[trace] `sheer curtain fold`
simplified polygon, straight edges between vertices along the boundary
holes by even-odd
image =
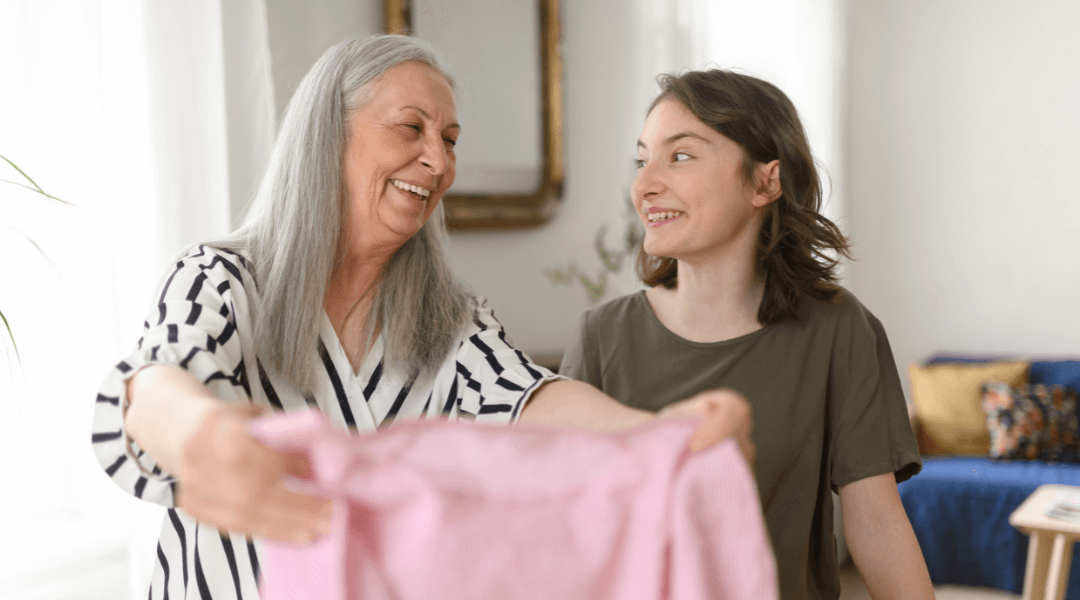
[[[269,156],[275,135],[277,118],[269,41],[266,0],[229,0],[222,5],[223,30],[229,33],[224,37],[224,55],[226,118],[229,148],[228,154],[230,205],[229,217],[233,228],[239,226],[245,209],[253,194]]]
[[[144,2],[143,7],[151,117],[151,153],[153,160],[154,193],[160,208],[160,234],[162,247],[174,250],[202,238],[226,233],[229,221],[228,142],[225,103],[224,51],[221,6],[217,0],[201,0],[193,2]]]
[[[265,0],[203,0],[195,2],[144,2],[145,25],[153,115],[155,168],[158,189],[168,216],[167,246],[176,248],[198,240],[223,235],[239,224],[239,217],[254,188],[272,146],[276,122]]]
[[[0,528],[0,587],[9,598],[108,598],[145,596],[161,512],[119,492],[98,466],[90,447],[90,415],[98,386],[107,369],[133,348],[167,262],[182,246],[229,232],[254,185],[273,140],[275,119],[264,0],[195,0],[191,2],[144,0],[70,0],[66,1],[0,0],[0,154],[11,159],[48,192],[76,205],[65,207],[17,186],[0,182],[0,309],[9,320],[19,348],[20,366],[9,341],[0,346],[0,408],[0,449],[12,492],[0,496],[0,509],[10,516]],[[0,160],[0,179],[27,183],[19,173]]]

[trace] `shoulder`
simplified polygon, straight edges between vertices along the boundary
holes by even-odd
[[[241,281],[245,278],[253,276],[250,260],[243,253],[206,244],[197,244],[180,253],[169,270],[173,272],[185,269],[202,271],[208,276],[217,275],[231,278]]]
[[[828,346],[833,368],[838,369],[838,378],[855,377],[858,372],[875,373],[892,360],[889,340],[882,323],[856,296],[843,288],[839,297],[832,303],[814,301],[814,305],[808,310],[810,317],[808,326],[815,345],[823,351]]]
[[[248,259],[237,252],[200,243],[187,249],[176,256],[161,278],[159,288],[158,304],[180,302],[189,302],[216,309],[223,303],[247,298],[256,293],[257,288]],[[246,307],[246,301],[241,303]]]
[[[488,306],[485,298],[469,296],[473,304],[472,308],[471,319],[462,329],[456,349],[451,352],[447,360],[452,360],[461,365],[469,365],[468,370],[472,370],[474,365],[488,365],[498,373],[512,365],[521,364],[530,364],[526,369],[531,375],[537,373],[527,356],[516,349],[513,342],[495,316],[494,310]]]
[[[807,298],[800,312],[802,317],[808,324],[820,326],[829,326],[844,330],[850,330],[854,333],[860,331],[870,334],[875,334],[883,331],[879,320],[854,294],[841,286],[839,296],[833,302],[826,302],[811,298]]]
[[[647,301],[643,290],[608,301],[586,311],[582,318],[583,326],[591,330],[595,330],[618,324],[625,323],[629,320],[637,320],[646,316]]]
[[[474,344],[482,340],[498,340],[507,346],[512,346],[512,342],[508,337],[503,326],[497,317],[494,308],[489,305],[486,297],[468,295],[470,306],[468,314],[470,315],[459,332],[459,350],[469,342]]]
[[[791,331],[790,335],[804,338],[818,350],[824,352],[827,348],[832,360],[843,364],[862,363],[873,359],[889,347],[888,337],[880,320],[849,290],[841,288],[841,293],[834,301],[828,302],[807,298],[804,305],[800,307],[800,322],[784,326],[784,330]]]
[[[493,308],[489,306],[485,297],[468,295],[471,304],[470,309],[470,321],[465,325],[464,330],[466,337],[477,332],[493,328],[502,328],[501,324],[495,315]]]

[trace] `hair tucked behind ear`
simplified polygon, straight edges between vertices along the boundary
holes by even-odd
[[[799,306],[804,295],[826,302],[836,301],[840,293],[836,270],[842,255],[850,259],[850,244],[834,223],[821,214],[822,188],[808,142],[796,110],[785,94],[772,84],[750,76],[722,70],[688,72],[680,76],[665,74],[657,78],[662,91],[649,108],[650,113],[663,99],[674,99],[686,106],[697,118],[740,146],[744,156],[742,171],[743,179],[752,185],[760,185],[754,179],[755,166],[779,160],[781,196],[766,208],[756,247],[756,259],[765,276],[765,292],[756,317],[762,325],[797,319]],[[642,247],[638,259],[638,272],[645,285],[673,288],[677,285],[677,261],[670,258],[648,256]]]

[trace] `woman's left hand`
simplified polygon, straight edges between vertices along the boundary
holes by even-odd
[[[662,418],[676,416],[703,418],[689,442],[691,451],[702,450],[730,437],[735,439],[748,464],[753,465],[755,454],[755,447],[751,437],[752,427],[752,409],[746,398],[732,389],[716,389],[702,392],[690,398],[667,406],[657,415]]]

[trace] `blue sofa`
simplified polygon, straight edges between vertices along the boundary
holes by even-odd
[[[1080,464],[1038,461],[998,460],[987,457],[956,457],[924,457],[922,473],[899,485],[900,495],[926,560],[931,579],[935,585],[954,584],[989,587],[1022,593],[1029,539],[1007,523],[1009,515],[1041,484],[1053,483],[1080,486]],[[1080,360],[1038,360],[1032,362],[1029,378],[1032,383],[1061,384],[1080,390]],[[1080,600],[1080,553],[1074,553],[1067,600]],[[998,357],[935,356],[927,364],[946,362],[982,362],[1002,359]]]

